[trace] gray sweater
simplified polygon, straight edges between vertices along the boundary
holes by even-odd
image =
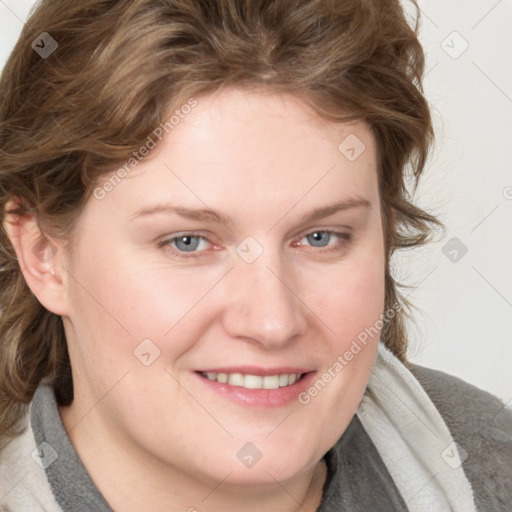
[[[35,394],[30,413],[30,423],[26,433],[9,445],[0,455],[0,512],[75,512],[83,511],[108,512],[112,510],[99,492],[81,462],[64,430],[52,390],[46,386],[40,386]],[[512,508],[512,413],[495,397],[455,377],[409,363],[407,366],[426,391],[444,419],[454,439],[469,454],[462,467],[472,486],[478,512],[510,512]],[[328,471],[319,512],[407,511],[408,508],[375,447],[356,415],[338,442],[325,456]]]

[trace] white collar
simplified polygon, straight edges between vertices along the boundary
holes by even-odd
[[[366,431],[375,445],[403,498],[411,512],[476,512],[471,485],[464,473],[461,464],[467,455],[463,448],[455,443],[441,415],[423,388],[413,375],[395,355],[380,340],[376,363],[364,396],[356,412]]]

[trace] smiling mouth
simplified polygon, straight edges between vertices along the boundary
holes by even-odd
[[[282,388],[291,386],[301,379],[305,374],[301,373],[281,374],[262,376],[238,373],[204,372],[200,372],[200,375],[212,381],[237,387],[241,387],[247,389],[265,389],[269,390]]]

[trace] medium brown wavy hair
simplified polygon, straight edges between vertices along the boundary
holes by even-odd
[[[78,0],[41,0],[31,14],[0,78],[0,220],[3,224],[7,213],[21,216],[36,213],[44,233],[63,240],[72,240],[75,224],[99,179],[133,156],[171,108],[185,104],[187,98],[234,85],[241,87],[260,87],[299,96],[326,120],[337,122],[363,120],[370,126],[377,144],[379,182],[386,256],[385,308],[398,311],[382,328],[381,339],[405,363],[407,342],[405,321],[411,310],[390,272],[390,258],[395,250],[426,243],[439,221],[413,204],[406,185],[410,176],[416,189],[433,139],[431,116],[421,87],[425,57],[417,37],[419,10],[415,0],[410,0],[416,15],[409,20],[398,0]],[[53,384],[59,404],[69,404],[73,398],[71,371],[62,319],[44,308],[28,288],[3,225],[0,232],[0,444],[20,432],[20,420],[42,379]],[[43,59],[31,45],[42,38],[45,31],[58,43],[58,49]],[[6,212],[7,201],[17,198],[19,206]]]

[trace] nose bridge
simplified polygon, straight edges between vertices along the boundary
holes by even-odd
[[[266,249],[258,258],[249,263],[241,257],[237,259],[232,277],[236,287],[229,304],[229,309],[226,313],[226,329],[232,336],[249,338],[268,347],[279,347],[286,343],[292,338],[305,330],[306,321],[301,308],[301,303],[293,292],[293,272],[288,272],[278,250],[273,251]]]

